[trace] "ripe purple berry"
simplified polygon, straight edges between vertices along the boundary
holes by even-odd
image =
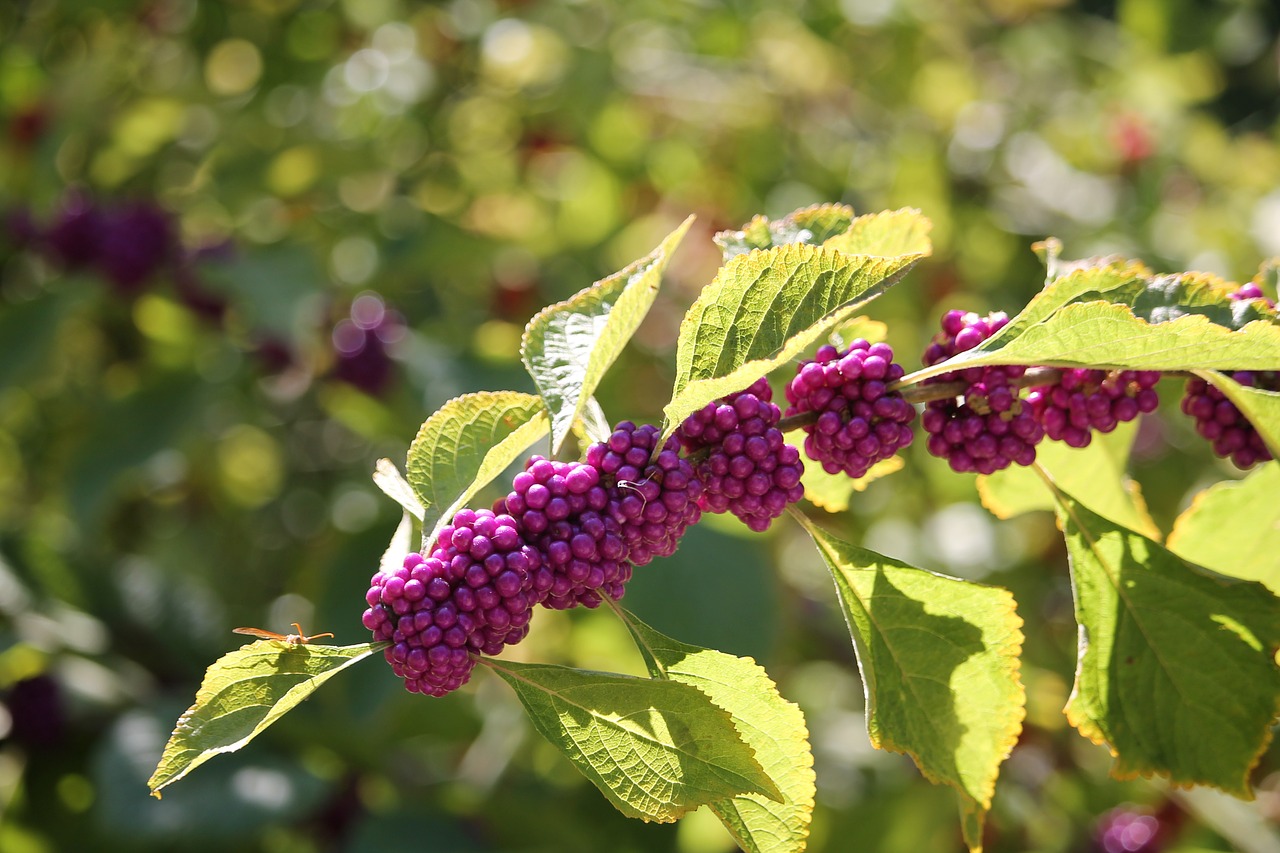
[[[495,506],[515,518],[525,540],[540,552],[546,571],[538,573],[533,585],[533,600],[555,610],[582,605],[594,609],[605,597],[621,599],[632,571],[620,526],[609,512],[610,496],[597,467],[581,462],[557,462],[534,455],[514,479],[511,492]]]
[[[706,456],[694,465],[703,490],[698,503],[703,510],[718,513],[731,512],[755,532],[763,532],[787,507],[803,497],[803,467],[798,449],[784,443],[783,435],[776,425],[781,419],[780,409],[771,402],[771,388],[763,377],[748,388],[711,403],[685,420],[675,433],[680,443],[691,452],[706,451]]]
[[[954,471],[989,474],[1013,464],[1028,465],[1035,460],[1035,446],[1044,438],[1044,431],[1012,382],[1027,370],[1018,365],[970,368],[949,372],[925,381],[929,384],[962,381],[968,385],[962,396],[927,402],[921,424],[929,435],[926,446],[931,455],[946,459]],[[1009,321],[1003,311],[982,317],[974,313],[953,310],[944,315],[941,322],[942,331],[935,336],[923,355],[924,365],[931,366],[977,346],[1002,328]]]
[[[844,473],[853,478],[863,477],[876,462],[889,458],[913,441],[910,425],[916,415],[915,409],[897,393],[886,390],[886,386],[905,375],[903,368],[893,361],[893,350],[885,343],[870,344],[860,338],[842,352],[827,344],[819,348],[813,361],[803,361],[785,391],[788,401],[787,417],[809,412],[819,413],[816,421],[805,426],[805,452],[831,474]]]
[[[678,441],[671,437],[654,459],[650,461],[661,431],[651,425],[636,426],[632,421],[620,422],[606,441],[591,446],[586,455],[586,464],[598,470],[610,493],[608,513],[617,523],[627,547],[627,560],[635,566],[645,565],[654,558],[673,555],[686,529],[701,518],[701,510],[698,503],[703,488],[691,464],[678,455]]]
[[[1187,379],[1185,394],[1181,403],[1182,412],[1194,418],[1197,433],[1211,442],[1216,455],[1231,459],[1237,467],[1244,469],[1273,458],[1271,452],[1254,426],[1218,388],[1197,377]],[[1280,390],[1280,373],[1272,371],[1236,371],[1228,374],[1241,385],[1269,390]]]
[[[371,580],[362,621],[376,639],[393,643],[383,654],[409,691],[442,696],[466,683],[475,664],[473,653],[495,654],[526,637],[532,610],[534,585],[542,570],[541,555],[523,540],[512,517],[485,510],[463,509],[444,527],[429,557],[411,553],[399,569],[375,572]]]
[[[1041,424],[1048,438],[1079,448],[1089,445],[1094,431],[1105,433],[1111,432],[1120,423],[1131,421],[1141,413],[1150,413],[1156,410],[1159,400],[1154,388],[1160,377],[1157,371],[1081,369],[1064,369],[1058,385],[1033,387],[1026,398],[1036,420]]]

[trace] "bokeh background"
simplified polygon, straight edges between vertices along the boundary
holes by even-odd
[[[863,212],[911,205],[933,219],[934,256],[869,309],[911,366],[946,308],[1017,311],[1044,278],[1029,244],[1054,234],[1072,257],[1119,251],[1161,270],[1202,269],[1243,281],[1280,248],[1279,11],[1265,0],[982,0],[828,0],[711,2],[491,0],[15,0],[0,5],[0,731],[0,848],[9,853],[70,850],[437,851],[731,851],[733,843],[705,813],[665,827],[626,820],[526,725],[515,697],[486,671],[445,700],[415,697],[376,659],[342,675],[240,754],[215,759],[154,801],[144,787],[167,735],[211,661],[239,644],[234,625],[335,631],[339,643],[363,642],[363,592],[400,514],[369,480],[376,458],[401,460],[420,422],[447,398],[476,389],[534,390],[518,363],[519,334],[530,315],[644,254],[691,212],[698,217],[648,321],[599,394],[608,416],[655,422],[669,392],[678,319],[718,266],[712,232],[814,203],[840,200]],[[1064,724],[1076,642],[1063,550],[1048,516],[994,522],[977,503],[972,483],[914,447],[904,470],[874,484],[830,524],[858,542],[930,569],[1011,587],[1026,625],[1027,732],[1003,771],[987,843],[992,851],[1093,851],[1098,822],[1118,806],[1157,816],[1167,851],[1276,851],[1280,764],[1274,749],[1254,772],[1259,798],[1250,805],[1108,777],[1109,757]],[[763,537],[713,518],[691,533],[678,555],[639,571],[625,603],[675,638],[757,658],[808,716],[819,778],[811,851],[960,851],[954,796],[923,781],[908,759],[869,748],[854,652],[812,545],[785,522]],[[1216,460],[1176,413],[1180,384],[1163,382],[1164,407],[1140,428],[1132,466],[1164,530],[1195,489],[1239,472]],[[605,613],[542,613],[518,654],[529,659],[640,673],[621,630]]]

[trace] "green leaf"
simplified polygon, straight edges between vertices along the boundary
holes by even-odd
[[[407,467],[408,480],[423,506],[423,546],[429,547],[441,527],[477,492],[496,477],[515,459],[548,431],[548,419],[541,399],[534,395],[505,391],[471,393],[450,400],[424,422],[408,450]]]
[[[312,644],[291,644],[276,640],[263,640],[246,645],[223,656],[208,668],[193,705],[179,718],[148,785],[153,795],[218,754],[237,751],[311,694],[336,673],[384,648],[387,643],[371,643],[341,647]]]
[[[398,470],[390,459],[383,458],[377,460],[372,480],[383,492],[394,500],[408,513],[420,521],[424,518],[425,510],[412,487]]]
[[[805,468],[802,479],[805,499],[832,514],[847,511],[854,492],[862,492],[874,481],[902,469],[905,464],[901,456],[897,455],[874,463],[864,476],[854,479],[842,473],[834,475],[827,473],[818,462],[811,459],[804,450],[803,445],[798,445]]]
[[[842,541],[800,516],[832,573],[854,644],[865,689],[869,737],[875,747],[909,754],[928,779],[951,786],[959,793],[966,837],[971,849],[980,847],[982,817],[990,804],[1000,766],[1017,740],[1025,713],[1025,692],[1018,673],[1023,636],[1013,597],[1008,591],[927,572]]]
[[[1154,277],[1137,264],[1114,264],[1076,270],[1045,287],[1005,328],[975,348],[903,378],[903,384],[912,384],[948,371],[984,365],[1005,364],[1124,368],[1166,371],[1193,371],[1210,365],[1219,370],[1280,370],[1280,326],[1272,313],[1259,310],[1259,301],[1231,302],[1225,282],[1202,274]]]
[[[1222,482],[1199,492],[1188,509],[1177,518],[1166,544],[1171,551],[1187,561],[1231,577],[1262,582],[1274,593],[1280,594],[1280,526],[1280,502],[1275,499],[1280,493],[1280,463],[1270,462],[1260,466],[1243,480]]]
[[[682,322],[677,349],[677,376],[672,400],[664,410],[667,435],[686,417],[710,401],[741,389],[803,351],[904,275],[927,251],[888,257],[846,254],[801,243],[740,255],[727,263],[690,308]]]
[[[782,797],[737,732],[730,717],[697,688],[676,682],[585,671],[556,666],[484,659],[486,663],[514,689],[536,729],[571,760],[623,814],[648,821],[669,822],[705,804],[749,791],[777,798]]]
[[[1280,642],[1280,600],[1259,584],[1222,579],[1187,563],[1152,540],[1101,517],[1055,486],[1059,521],[1066,539],[1081,637],[1075,684],[1066,711],[1069,722],[1093,742],[1107,745],[1116,759],[1114,771],[1119,777],[1159,774],[1180,785],[1207,784],[1241,797],[1251,797],[1248,774],[1266,748],[1280,699],[1280,671],[1274,657]]]
[[[818,245],[845,232],[854,220],[854,212],[851,206],[840,204],[821,204],[797,210],[780,220],[770,221],[766,216],[756,216],[739,231],[722,231],[713,236],[713,240],[722,249],[725,262],[736,256],[755,250],[797,243]]]
[[[852,222],[847,230],[826,240],[822,246],[847,254],[891,257],[917,255],[923,257],[931,254],[931,243],[928,236],[932,223],[915,208],[904,208],[896,211],[886,211],[860,216]]]
[[[1280,393],[1242,385],[1224,373],[1206,370],[1194,370],[1196,375],[1214,385],[1241,411],[1258,432],[1270,450],[1274,458],[1280,458]]]
[[[538,387],[551,418],[551,452],[555,454],[577,419],[582,416],[594,391],[643,320],[656,297],[667,264],[695,219],[691,215],[649,254],[616,273],[578,292],[566,301],[550,305],[534,316],[525,329],[521,347],[522,359]]]
[[[764,669],[751,660],[678,642],[654,630],[627,611],[622,615],[655,678],[666,678],[699,688],[719,707],[730,713],[736,729],[782,796],[779,802],[757,793],[746,793],[711,803],[711,807],[746,853],[798,853],[805,849],[814,805],[815,783],[807,726],[799,707],[783,699]]]
[[[1057,441],[1044,441],[1037,448],[1037,462],[1068,492],[1088,495],[1087,502],[1091,509],[1123,526],[1155,539],[1161,538],[1161,533],[1148,512],[1138,483],[1126,474],[1129,452],[1139,424],[1135,421],[1119,425],[1109,434],[1095,434],[1089,446],[1078,449]],[[1007,519],[1026,512],[1040,510],[1053,512],[1057,506],[1053,493],[1033,468],[1012,466],[994,474],[977,477],[977,490],[982,503],[996,518]]]

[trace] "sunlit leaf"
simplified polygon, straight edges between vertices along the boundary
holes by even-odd
[[[376,462],[373,480],[383,493],[395,500],[403,509],[421,521],[424,517],[425,511],[420,500],[414,492],[413,488],[403,476],[390,459],[382,458]]]
[[[386,643],[371,643],[342,647],[313,644],[292,644],[275,640],[261,640],[226,654],[208,668],[193,705],[180,717],[148,785],[154,795],[216,755],[239,750],[340,671],[382,649]]]
[[[853,495],[866,489],[872,482],[902,469],[905,464],[901,456],[896,455],[876,462],[862,477],[855,479],[843,474],[829,475],[819,463],[809,458],[802,445],[798,445],[805,468],[802,480],[805,498],[815,505],[832,513],[845,512],[849,507]]]
[[[1134,421],[1120,425],[1110,434],[1095,433],[1089,447],[1077,449],[1058,441],[1044,441],[1037,448],[1036,462],[1070,493],[1087,495],[1086,502],[1095,512],[1153,539],[1159,539],[1161,534],[1147,510],[1140,485],[1126,473],[1129,454],[1138,424]],[[977,490],[983,505],[998,518],[1005,519],[1030,511],[1054,511],[1057,505],[1052,491],[1033,469],[1021,466],[1012,466],[991,475],[980,475],[977,479]]]
[[[1248,774],[1267,746],[1280,697],[1280,671],[1273,656],[1280,644],[1280,600],[1262,585],[1217,577],[1187,563],[1152,540],[1101,517],[1056,487],[1059,522],[1066,538],[1081,637],[1075,685],[1066,710],[1068,719],[1084,736],[1111,749],[1117,776],[1160,774],[1177,784],[1207,784],[1244,798],[1251,796]]]
[[[1269,462],[1259,467],[1243,480],[1221,482],[1198,493],[1190,506],[1177,519],[1166,543],[1170,550],[1187,561],[1235,578],[1258,581],[1280,595],[1280,499],[1280,463]]]
[[[888,288],[928,253],[927,244],[918,251],[896,256],[851,255],[799,243],[737,256],[722,267],[715,280],[704,289],[682,322],[677,348],[676,381],[672,399],[664,411],[668,435],[687,416],[712,400],[745,388],[762,375],[798,355],[838,325],[852,316],[861,306]]]
[[[854,644],[866,694],[868,733],[875,747],[909,754],[927,778],[953,787],[959,794],[966,839],[972,849],[980,846],[983,815],[989,809],[999,769],[1018,738],[1025,713],[1025,693],[1018,671],[1023,635],[1012,595],[1006,590],[933,574],[844,542],[802,519],[832,573]]]
[[[694,220],[691,215],[652,252],[618,272],[582,290],[565,301],[546,307],[527,324],[521,344],[521,355],[542,396],[551,419],[551,449],[554,454],[586,407],[598,384],[642,322],[657,295],[665,267]]]
[[[767,673],[752,660],[685,644],[663,635],[628,613],[623,616],[654,678],[667,678],[699,688],[717,705],[730,713],[735,727],[782,796],[780,801],[752,792],[711,803],[711,807],[746,853],[796,853],[805,849],[814,804],[815,782],[807,726],[799,707],[783,699]]]
[[[697,688],[671,680],[653,680],[546,665],[487,660],[487,664],[514,689],[535,728],[574,763],[623,814],[648,821],[669,822],[708,803],[751,791],[780,799],[781,795],[737,732],[730,717]]]
[[[425,548],[434,541],[440,527],[478,491],[497,476],[513,461],[548,431],[548,420],[541,398],[532,395],[509,391],[471,393],[448,401],[423,423],[408,452],[407,466],[408,480],[423,505],[423,543]]]
[[[854,211],[850,206],[839,204],[821,204],[797,210],[779,220],[771,221],[765,216],[756,216],[740,230],[718,232],[712,239],[723,251],[725,261],[750,251],[797,243],[818,245],[845,232],[854,220]]]

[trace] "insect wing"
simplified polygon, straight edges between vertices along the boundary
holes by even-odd
[[[251,627],[238,627],[233,629],[233,633],[243,634],[266,640],[288,641],[288,637],[278,633],[263,629]]]

